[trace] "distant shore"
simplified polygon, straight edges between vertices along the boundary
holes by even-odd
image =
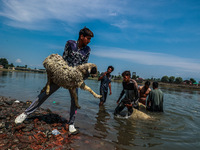
[[[181,84],[169,83],[159,82],[159,86],[161,87],[165,87],[180,88],[191,89],[196,90],[200,90],[200,86],[194,85],[185,84]],[[0,68],[0,71],[6,71],[11,72],[9,71],[13,72],[11,71],[20,72],[24,72],[37,73],[41,73],[39,72],[27,71],[17,70],[13,70],[2,68]],[[116,82],[120,83],[124,80],[121,80],[123,79],[117,80],[112,79],[112,82]],[[98,80],[98,78],[96,77],[92,78],[92,77],[87,78],[90,80]],[[138,82],[138,85],[144,85],[145,81],[144,81],[141,83]],[[154,81],[150,81],[151,83]]]
[[[0,68],[0,71],[15,72],[26,72],[30,73],[28,72],[33,73],[46,73],[46,71],[44,70],[30,69],[18,69],[14,70],[10,69]]]
[[[200,90],[200,86],[194,85],[184,84],[180,84],[170,83],[158,82],[160,87],[179,88],[191,89],[196,90]],[[112,82],[116,82],[120,83],[124,80],[120,79],[122,80],[112,80]],[[97,77],[91,78],[93,77],[89,77],[88,79],[93,80],[98,80],[98,78]],[[143,83],[139,83],[137,84],[141,86],[145,84],[145,81],[141,82]],[[154,81],[150,81],[151,83]]]

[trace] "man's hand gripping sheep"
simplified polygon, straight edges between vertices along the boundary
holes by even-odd
[[[46,85],[42,90],[41,92],[46,91],[47,96],[48,95],[50,91],[50,87],[51,83],[54,83],[64,88],[69,89],[70,95],[75,99],[75,103],[78,109],[80,107],[78,103],[78,99],[76,91],[76,88],[80,88],[90,92],[93,96],[97,98],[101,98],[101,95],[96,94],[93,90],[84,83],[84,81],[89,75],[94,76],[98,75],[97,74],[97,67],[95,64],[89,63],[83,64],[76,67],[72,67],[68,66],[67,62],[59,55],[57,54],[52,54],[45,59],[43,63],[44,67],[46,68],[48,80]]]

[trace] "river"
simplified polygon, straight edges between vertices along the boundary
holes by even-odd
[[[199,98],[200,91],[197,91],[189,89],[178,89],[166,87],[160,87],[164,94],[164,113],[155,113],[145,112],[153,118],[149,120],[126,118],[118,118],[114,117],[113,112],[116,106],[116,102],[122,89],[122,84],[120,83],[112,82],[112,95],[107,97],[107,100],[103,107],[99,108],[98,104],[99,100],[95,98],[88,92],[79,89],[79,103],[82,108],[78,111],[75,123],[75,126],[78,126],[81,133],[80,139],[78,139],[71,145],[76,149],[115,149],[119,150],[142,149],[151,149],[155,150],[159,149],[200,149],[200,96]],[[4,96],[19,99],[17,100],[25,101],[29,100],[33,101],[46,83],[46,74],[19,72],[12,72],[0,71],[0,96]],[[70,98],[69,92],[65,89],[61,88],[53,94],[48,100],[46,100],[42,106],[44,108],[49,108],[67,119],[69,118]],[[97,93],[99,93],[100,82],[93,80],[87,80],[84,82]]]

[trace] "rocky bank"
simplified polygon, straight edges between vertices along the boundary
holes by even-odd
[[[29,116],[23,123],[19,124],[15,124],[14,120],[15,120],[16,116],[22,113],[31,103],[30,101],[24,102],[18,101],[15,99],[8,98],[6,97],[0,96],[0,149],[3,150],[12,149],[17,150],[26,149],[24,150],[39,149],[51,149],[55,150],[62,149],[74,149],[69,145],[79,136],[70,135],[68,131],[67,120],[63,118],[57,114],[52,112],[48,109],[44,109],[40,108],[34,113]],[[55,135],[51,132],[55,129],[59,130],[57,131],[61,134]]]

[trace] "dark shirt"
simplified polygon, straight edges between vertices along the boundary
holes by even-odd
[[[158,111],[163,112],[163,97],[164,99],[163,92],[159,89],[156,89],[152,90],[149,94],[149,96],[147,102],[147,110],[152,111]]]
[[[76,66],[81,65],[88,62],[88,60],[90,53],[91,50],[89,46],[82,47],[80,50],[78,47],[78,42],[73,40],[70,40],[66,43],[63,55],[63,59],[68,63],[68,65],[73,67]]]
[[[135,101],[138,101],[138,87],[136,86],[137,84],[135,80],[131,79],[129,83],[127,83],[123,81],[123,89],[120,95],[119,99],[121,99],[124,94],[125,94],[125,96],[123,100],[121,101],[129,101],[129,103],[136,104],[134,103],[139,103]],[[124,102],[127,103],[128,103],[128,102]]]
[[[107,76],[106,74],[101,80],[101,83],[100,88],[101,88],[105,91],[103,92],[108,92],[108,88],[109,84],[111,81],[111,75]],[[102,76],[104,73],[101,74],[101,75]]]

